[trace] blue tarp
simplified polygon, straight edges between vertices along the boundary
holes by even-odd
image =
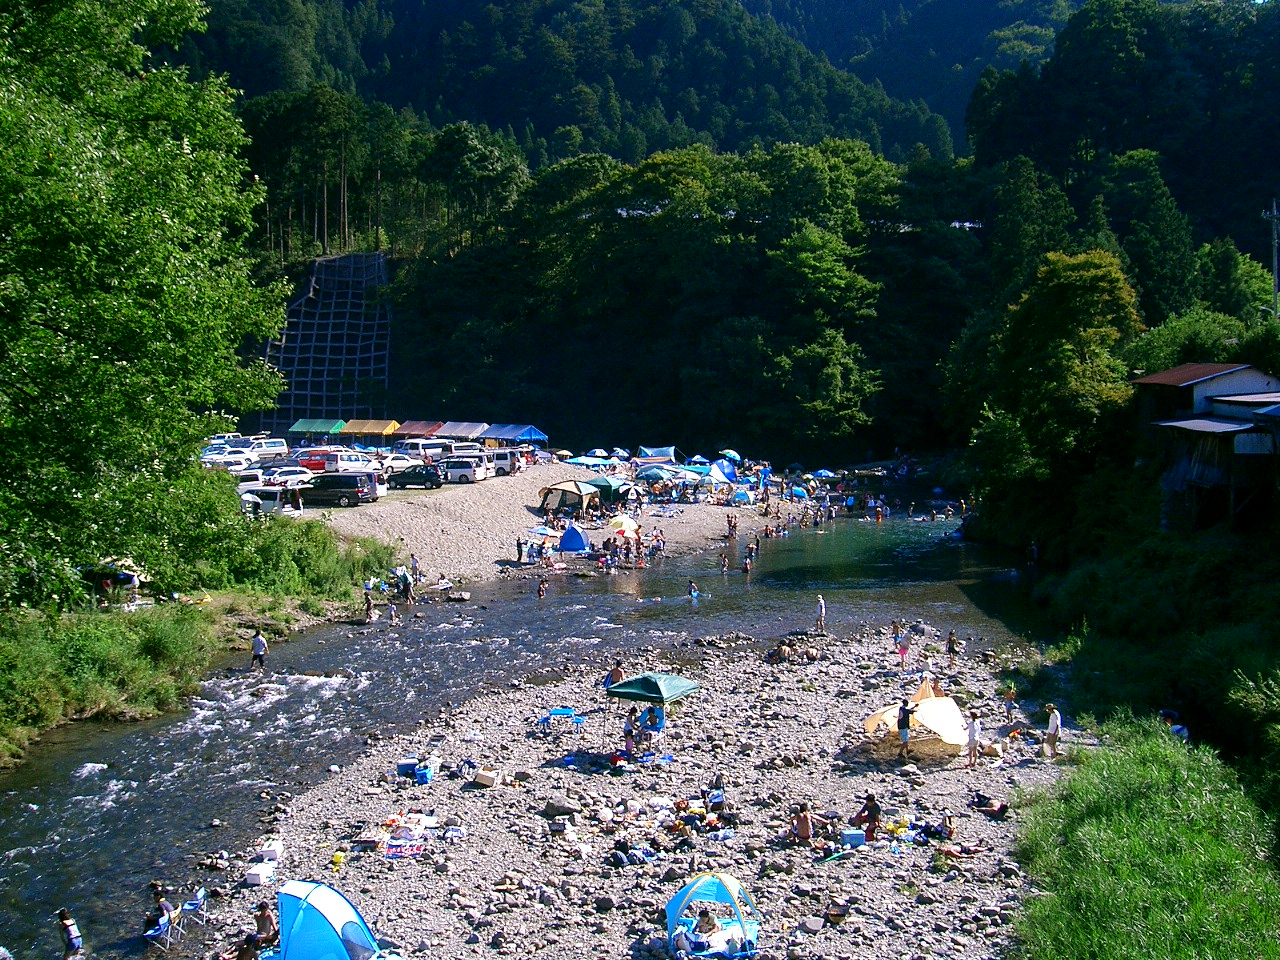
[[[367,960],[378,955],[379,950],[375,937],[359,911],[338,890],[321,883],[292,880],[285,883],[277,893],[280,929],[280,960]]]
[[[584,455],[566,459],[564,462],[575,465],[591,467],[600,467],[609,465],[616,462],[615,460],[603,458],[595,456]]]
[[[504,441],[511,443],[545,443],[548,439],[547,435],[535,426],[526,424],[494,424],[476,437],[477,441],[490,439]]]
[[[642,446],[639,449],[639,457],[647,459],[663,459],[674,462],[676,458],[676,450],[674,446],[658,447],[653,448]]]
[[[580,553],[587,552],[590,548],[589,540],[585,532],[575,525],[571,523],[564,532],[561,537],[558,549],[564,553]]]

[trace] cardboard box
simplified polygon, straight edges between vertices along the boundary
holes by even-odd
[[[486,767],[482,767],[474,776],[473,781],[481,786],[488,787],[496,786],[502,782],[503,776],[499,770]]]

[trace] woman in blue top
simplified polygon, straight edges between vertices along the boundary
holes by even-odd
[[[76,922],[72,917],[68,909],[64,907],[58,911],[58,920],[62,930],[64,941],[64,955],[63,960],[68,960],[81,954],[83,947],[83,939]]]

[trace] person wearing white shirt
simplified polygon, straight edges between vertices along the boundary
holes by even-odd
[[[1060,712],[1054,703],[1046,703],[1049,718],[1045,736],[1045,742],[1050,759],[1057,757],[1057,747],[1061,729],[1062,720]]]
[[[967,729],[968,735],[968,767],[975,767],[978,761],[979,749],[982,732],[982,726],[977,710],[970,711]]]

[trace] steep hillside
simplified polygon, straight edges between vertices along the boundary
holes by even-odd
[[[191,36],[178,54],[200,72],[225,72],[250,97],[320,82],[401,108],[412,107],[438,125],[464,120],[509,132],[534,164],[598,150],[634,162],[655,150],[698,143],[732,151],[770,142],[816,142],[827,136],[862,138],[892,158],[909,158],[919,142],[940,158],[952,154],[949,126],[921,104],[895,101],[878,86],[836,68],[766,18],[754,17],[733,0],[607,0],[516,0],[502,5],[470,0],[443,5],[414,0],[275,0],[257,5],[244,0],[212,0],[207,34]]]
[[[905,102],[920,102],[946,118],[959,143],[966,106],[983,68],[1016,69],[1023,60],[1038,65],[1052,52],[1054,36],[1078,5],[1074,0],[812,0],[743,0],[745,7],[754,14],[770,18],[814,52],[825,54],[834,65],[849,70],[866,82],[882,84],[888,95]]]

